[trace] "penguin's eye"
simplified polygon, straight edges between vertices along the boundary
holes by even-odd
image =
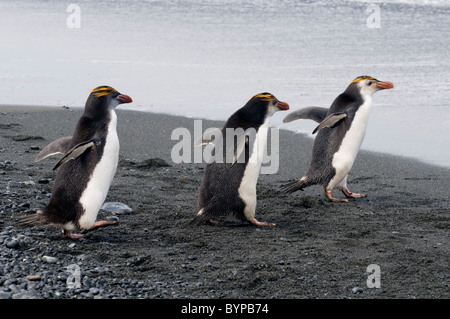
[[[367,84],[369,86],[370,86],[374,83],[372,81],[368,81]]]

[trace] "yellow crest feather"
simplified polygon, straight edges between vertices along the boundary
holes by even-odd
[[[354,83],[365,80],[373,80],[378,82],[378,80],[370,76],[360,76],[356,78],[352,81],[349,83]]]
[[[272,94],[268,93],[265,94],[263,93],[255,95],[251,98],[258,98],[263,101],[272,101],[276,99]]]
[[[116,92],[116,90],[114,88],[110,87],[97,87],[90,92],[93,93],[94,93],[96,97],[100,97],[105,96],[112,93]]]

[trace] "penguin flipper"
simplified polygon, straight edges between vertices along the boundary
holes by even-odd
[[[215,128],[208,128],[203,135],[194,142],[194,147],[196,147],[211,144],[214,148],[219,147],[224,144],[223,133],[221,129]],[[244,154],[246,145],[248,145],[249,137],[245,133],[241,134],[239,133],[232,137],[236,137],[234,144],[234,147],[228,147],[228,145],[225,145],[225,152],[233,151],[232,158],[232,166],[237,162],[241,163],[245,162],[245,158],[241,158]],[[231,159],[231,153],[229,154],[225,154],[226,160]]]
[[[205,145],[209,144],[213,144],[218,141],[217,137],[221,137],[222,136],[222,132],[220,129],[216,128],[209,128],[203,133],[201,137],[197,139],[194,143],[194,147],[196,147]]]
[[[326,117],[328,110],[328,108],[313,106],[309,107],[307,107],[294,111],[290,113],[283,119],[283,123],[286,123],[291,122],[295,120],[302,119],[308,119],[316,121],[318,123],[322,122]]]
[[[333,113],[331,114],[327,117],[314,129],[313,134],[314,134],[321,129],[325,127],[333,127],[337,125],[343,118],[347,117],[347,114],[344,112],[336,112],[338,113]]]
[[[93,140],[88,141],[80,143],[75,146],[64,155],[58,162],[53,169],[54,170],[55,170],[61,165],[71,160],[75,159],[85,152],[88,149],[96,145],[94,138]]]
[[[35,158],[35,162],[38,162],[50,156],[67,153],[70,149],[70,145],[72,140],[72,136],[66,136],[68,137],[63,137],[52,142],[42,149]]]
[[[245,163],[245,149],[248,144],[250,138],[246,135],[241,136],[241,134],[238,134],[236,144],[236,148],[233,157],[233,161],[232,165],[233,165],[238,162],[239,163]]]

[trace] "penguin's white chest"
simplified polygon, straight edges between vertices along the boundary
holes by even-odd
[[[364,102],[357,111],[349,129],[346,133],[337,152],[333,155],[332,165],[336,170],[336,174],[329,184],[330,188],[332,188],[344,179],[350,171],[360,148],[365,135],[367,125],[371,106],[371,101],[370,97],[367,97]]]
[[[111,120],[109,124],[102,156],[100,160],[93,171],[86,188],[83,192],[79,201],[84,209],[84,213],[79,220],[79,224],[82,229],[90,229],[96,220],[98,212],[105,200],[117,168],[119,155],[119,141],[116,129],[117,123],[117,117],[114,111],[111,111]]]
[[[256,186],[259,176],[263,157],[267,144],[268,128],[270,121],[270,116],[268,116],[264,122],[259,128],[256,134],[251,154],[247,164],[238,190],[240,196],[246,205],[244,212],[245,216],[254,218],[256,206]]]

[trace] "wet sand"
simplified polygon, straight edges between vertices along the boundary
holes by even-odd
[[[309,164],[312,139],[280,129],[280,165],[277,174],[261,175],[257,186],[258,202],[256,219],[275,223],[276,227],[260,228],[229,219],[221,226],[206,225],[188,226],[189,222],[198,212],[197,198],[205,163],[173,164],[171,157],[171,149],[178,141],[170,140],[174,128],[184,127],[192,131],[195,119],[160,114],[144,113],[118,108],[118,132],[121,145],[119,166],[106,201],[126,203],[133,211],[127,214],[117,214],[119,224],[89,232],[82,239],[75,241],[64,238],[60,230],[52,227],[23,228],[16,225],[17,217],[31,213],[47,203],[55,175],[53,168],[59,157],[50,158],[36,164],[33,159],[41,149],[56,138],[71,135],[82,109],[1,106],[0,111],[0,204],[1,262],[21,271],[0,273],[0,289],[7,297],[14,298],[11,282],[19,287],[22,282],[29,297],[44,299],[87,299],[91,298],[158,299],[317,299],[446,299],[450,297],[448,263],[450,259],[449,244],[450,170],[399,157],[361,151],[348,178],[350,191],[368,193],[367,198],[351,200],[347,203],[332,203],[325,200],[320,186],[311,186],[304,191],[288,195],[282,194],[279,189],[282,184],[302,176]],[[66,272],[66,267],[74,262],[80,266],[83,286],[79,289],[67,289],[64,280],[48,287],[42,278],[40,283],[32,284],[25,276],[39,274],[45,279]],[[380,288],[369,288],[367,267],[373,264],[380,266]],[[223,122],[203,121],[203,129],[222,126]],[[44,255],[56,257],[58,261],[53,264],[41,262]],[[5,245],[15,238],[19,244],[11,248]],[[113,213],[101,211],[98,218],[105,218]]]

